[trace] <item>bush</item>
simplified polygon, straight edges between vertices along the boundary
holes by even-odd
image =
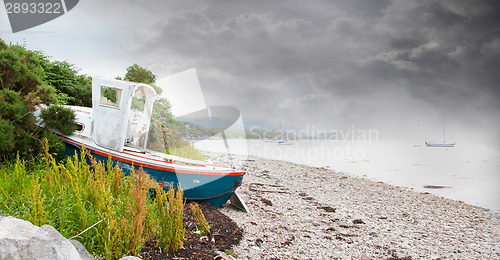
[[[172,185],[170,185],[167,192],[164,192],[158,185],[156,189],[157,194],[155,202],[155,205],[158,210],[160,216],[164,216],[158,219],[158,229],[159,233],[158,246],[166,249],[171,252],[177,252],[177,250],[183,246],[185,231],[183,224],[183,211],[184,209],[183,192],[179,185],[177,188],[177,194]]]
[[[202,211],[199,207],[197,203],[191,203],[189,207],[195,217],[198,229],[201,233],[201,234],[206,236],[210,235],[210,227]]]
[[[176,192],[172,187],[166,193],[142,171],[132,171],[129,176],[124,176],[122,170],[111,163],[104,165],[84,153],[70,157],[63,163],[56,163],[45,145],[45,160],[39,159],[29,164],[17,157],[16,163],[0,166],[0,215],[8,215],[27,220],[37,225],[51,225],[67,238],[79,240],[96,258],[116,259],[126,255],[137,255],[147,239],[160,236],[160,246],[166,251],[176,252],[182,246],[184,237],[182,190],[178,187]],[[157,201],[147,200],[147,191],[152,187],[157,187]],[[89,166],[87,159],[92,162]]]
[[[63,148],[62,142],[49,132],[40,128],[35,124],[36,118],[32,115],[28,106],[24,101],[21,94],[9,89],[0,89],[0,159],[6,161],[15,159],[17,154],[23,158],[29,159],[35,157],[42,152],[43,138],[47,136],[51,148],[49,152],[62,154]]]
[[[48,58],[37,51],[27,50],[23,45],[8,45],[0,39],[0,141],[0,159],[5,160],[15,160],[16,154],[25,159],[30,159],[36,157],[42,150],[44,136],[50,136],[50,134],[36,126],[36,118],[31,114],[39,104],[56,104],[60,102],[57,97],[56,89],[45,81],[46,74],[44,70],[44,66],[49,63]],[[51,143],[51,152],[57,152],[54,148],[61,147],[55,139],[51,136],[50,141],[56,141]]]
[[[77,126],[74,121],[75,121],[75,112],[69,108],[65,108],[64,106],[53,105],[46,108],[41,111],[41,117],[46,126],[47,127],[58,131],[65,135],[70,135],[77,130]]]

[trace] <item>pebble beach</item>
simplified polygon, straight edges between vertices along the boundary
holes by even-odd
[[[214,161],[247,171],[241,187],[237,190],[249,209],[249,213],[242,212],[227,203],[220,211],[235,221],[244,231],[244,236],[240,244],[234,247],[232,251],[240,259],[452,259],[500,259],[500,214],[490,210],[403,187],[399,187],[355,176],[329,169],[306,166],[282,161],[276,161],[255,157],[211,153],[207,153]]]

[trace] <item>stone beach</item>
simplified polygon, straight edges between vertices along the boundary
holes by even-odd
[[[238,192],[246,203],[251,212],[244,213],[227,204],[220,211],[234,220],[244,231],[244,236],[240,244],[231,250],[241,259],[500,259],[500,213],[437,196],[358,177],[328,169],[300,165],[288,162],[225,154],[207,153],[214,161],[248,171]]]

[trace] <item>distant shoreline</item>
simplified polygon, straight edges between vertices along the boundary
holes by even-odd
[[[457,200],[496,211],[500,211],[500,204],[499,190],[496,184],[500,179],[496,170],[500,165],[497,151],[475,144],[467,146],[464,142],[458,147],[448,149],[420,147],[415,147],[412,142],[392,141],[365,142],[329,141],[292,141],[286,146],[271,142],[248,140],[237,140],[229,139],[228,143],[230,149],[225,149],[221,140],[212,140],[194,144],[197,148],[208,151],[247,154],[270,159],[282,160],[317,167],[326,167],[338,171],[342,171],[354,176],[362,176],[373,180],[413,189],[420,192],[428,192],[435,195]],[[431,189],[426,187],[445,186],[450,188],[440,189]],[[470,154],[471,148],[477,152]]]

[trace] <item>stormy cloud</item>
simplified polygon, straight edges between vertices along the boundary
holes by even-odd
[[[134,63],[151,69],[160,77],[194,67],[197,69],[207,104],[236,106],[250,124],[276,128],[280,120],[287,128],[300,129],[310,125],[326,129],[349,128],[353,126],[379,129],[381,138],[390,137],[423,139],[439,132],[443,113],[446,112],[451,134],[456,139],[478,138],[499,143],[500,75],[500,4],[496,1],[449,0],[405,1],[378,0],[374,1],[215,1],[179,1],[145,2],[129,1],[83,1],[64,20],[45,26],[54,32],[47,34],[1,34],[6,40],[37,39],[33,46],[74,44],[79,48],[71,50],[39,47],[57,57],[64,56],[88,73],[102,73],[102,66],[124,68]]]

